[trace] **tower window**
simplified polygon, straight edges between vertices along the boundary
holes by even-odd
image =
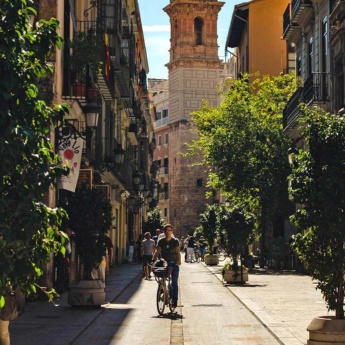
[[[204,23],[202,18],[197,17],[194,21],[194,25],[195,41],[195,45],[202,45],[203,43],[203,27]]]
[[[197,187],[202,187],[203,185],[203,179],[197,179]]]

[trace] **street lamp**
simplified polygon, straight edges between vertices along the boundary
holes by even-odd
[[[89,102],[91,103],[87,103],[83,108],[84,114],[85,112],[86,127],[89,128],[93,129],[97,127],[98,126],[98,122],[99,116],[101,109],[101,107],[98,103],[94,102]]]
[[[134,173],[133,174],[133,184],[135,185],[139,185],[139,184],[141,180],[141,176],[142,174],[137,171]]]
[[[225,200],[225,205],[227,208],[230,207],[230,200],[228,199]]]

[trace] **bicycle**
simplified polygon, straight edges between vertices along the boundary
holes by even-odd
[[[152,271],[158,284],[156,299],[157,310],[160,315],[163,315],[166,305],[169,305],[170,312],[173,313],[176,307],[173,302],[170,296],[172,291],[171,280],[171,276],[172,268],[167,266],[165,267],[158,267],[152,266]]]

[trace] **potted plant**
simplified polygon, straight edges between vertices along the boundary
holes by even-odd
[[[85,86],[87,82],[91,85],[97,82],[97,76],[101,66],[101,50],[103,46],[103,42],[93,29],[86,32],[77,32],[71,41],[67,44],[67,48],[70,48],[71,52],[69,60],[72,70],[73,90],[73,94],[78,96],[77,92],[82,92],[81,96],[85,96]],[[76,91],[79,87],[80,91]]]
[[[311,342],[318,337],[318,344],[327,344],[332,343],[345,344],[344,295],[345,281],[344,277],[345,267],[345,229],[344,224],[345,196],[345,120],[342,114],[329,114],[318,108],[309,109],[305,108],[301,110],[305,113],[305,124],[302,136],[308,151],[290,149],[289,159],[292,171],[289,177],[289,191],[291,199],[298,206],[295,212],[290,218],[293,224],[297,226],[299,233],[293,237],[292,246],[312,277],[317,283],[316,287],[321,291],[329,309],[336,312],[334,316],[325,316],[316,317],[308,327]]]
[[[79,257],[81,265],[79,268],[80,275],[76,276],[70,283],[69,298],[69,304],[74,305],[85,305],[93,304],[98,305],[104,303],[104,278],[97,275],[99,267],[104,259],[106,247],[106,241],[105,236],[112,224],[111,205],[108,199],[105,198],[101,190],[89,188],[83,185],[73,193],[65,194],[61,201],[61,205],[66,211],[69,217],[67,226],[74,233],[72,239],[75,243],[77,256]],[[93,292],[84,294],[85,290],[90,291],[90,289],[96,289]]]
[[[241,205],[236,205],[233,207],[227,207],[224,205],[219,213],[220,231],[220,246],[228,253],[229,257],[223,266],[222,275],[223,273],[223,280],[229,282],[243,282],[248,281],[248,269],[243,266],[241,262],[239,266],[239,261],[250,243],[254,239],[255,219],[253,214],[247,211],[245,207]]]
[[[219,262],[217,254],[213,252],[214,243],[217,237],[219,223],[218,222],[218,218],[219,204],[213,204],[211,205],[207,205],[204,213],[200,214],[200,222],[201,226],[198,232],[204,236],[208,245],[208,252],[204,258],[206,265],[217,265]]]

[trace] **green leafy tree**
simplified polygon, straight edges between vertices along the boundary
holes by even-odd
[[[293,75],[286,75],[272,78],[265,76],[256,79],[250,84],[248,75],[244,75],[242,79],[232,80],[222,94],[223,100],[219,107],[212,108],[205,102],[200,110],[191,115],[196,126],[200,138],[191,145],[192,154],[202,149],[204,161],[200,163],[212,166],[209,176],[209,186],[222,191],[231,197],[235,204],[247,203],[256,216],[259,232],[261,236],[261,252],[266,253],[265,238],[269,223],[280,217],[287,217],[291,212],[291,205],[288,200],[287,189],[287,177],[290,171],[287,154],[290,141],[283,133],[282,122],[282,114],[287,101],[295,90],[295,79]]]
[[[18,286],[27,293],[36,291],[35,281],[42,273],[42,264],[49,261],[51,252],[64,252],[64,242],[68,239],[59,229],[65,213],[61,208],[50,208],[43,201],[46,194],[61,174],[68,174],[67,169],[61,166],[61,161],[54,151],[50,138],[51,129],[61,121],[68,110],[66,106],[49,107],[40,99],[36,85],[51,69],[46,62],[47,57],[55,52],[55,47],[61,47],[61,38],[57,35],[58,23],[55,19],[38,22],[35,29],[29,28],[29,17],[36,12],[30,6],[34,2],[23,0],[2,0],[0,8],[0,105],[0,153],[2,161],[0,167],[1,182],[0,187],[1,200],[0,205],[0,308],[4,305],[3,291],[7,288],[14,288]]]
[[[91,272],[99,266],[105,253],[105,235],[110,229],[112,225],[112,209],[110,201],[104,197],[103,192],[97,189],[91,189],[83,185],[74,193],[66,192],[60,202],[60,205],[67,211],[69,219],[67,223],[69,228],[75,233],[75,239],[77,251],[83,264],[83,279],[92,279]]]
[[[321,291],[330,310],[336,310],[336,318],[344,319],[344,285],[345,263],[345,140],[345,120],[343,116],[333,115],[316,108],[309,110],[305,108],[304,112],[308,116],[304,119],[306,124],[303,136],[308,151],[300,151],[293,156],[292,173],[289,178],[289,190],[292,201],[299,205],[291,220],[301,232],[293,238],[292,245],[314,279],[318,281],[317,286]]]
[[[232,270],[238,270],[238,256],[243,254],[248,246],[254,239],[255,221],[255,217],[252,213],[248,212],[244,206],[240,205],[235,206],[230,208],[223,206],[218,215],[219,219],[220,227],[219,237],[221,246],[229,255],[232,259]]]
[[[219,205],[217,204],[212,204],[210,205],[206,205],[206,209],[204,213],[200,214],[200,222],[201,226],[202,227],[198,228],[199,233],[203,235],[206,240],[208,244],[208,249],[210,254],[214,253],[213,252],[214,242],[217,237],[218,237],[219,225],[218,212],[219,214]]]
[[[160,212],[161,212],[159,207],[157,207],[147,213],[147,216],[142,225],[142,233],[149,232],[150,232],[152,237],[153,235],[154,237],[156,229],[163,229],[165,225],[165,223],[163,219],[161,219],[161,217]]]

